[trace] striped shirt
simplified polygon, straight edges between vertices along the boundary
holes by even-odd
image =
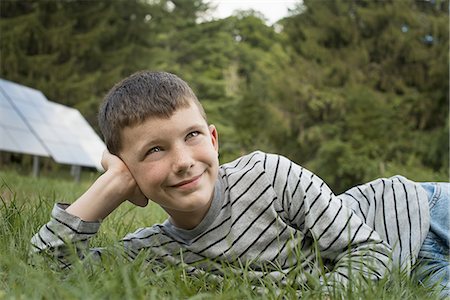
[[[268,276],[283,283],[295,273],[294,280],[301,285],[311,274],[332,285],[338,282],[345,284],[348,280],[350,272],[364,274],[365,278],[377,280],[390,269],[391,246],[395,246],[393,261],[413,261],[428,230],[428,204],[425,191],[418,185],[402,177],[383,179],[354,188],[337,197],[320,178],[306,169],[281,156],[257,151],[221,166],[219,172],[210,209],[200,224],[190,231],[177,228],[168,221],[138,230],[125,236],[122,242],[127,253],[132,259],[144,250],[149,260],[185,266],[191,273],[204,272],[220,275],[224,264],[239,273],[244,268],[251,271],[252,277]],[[89,239],[97,233],[100,224],[96,222],[85,222],[63,210],[67,205],[58,204],[54,207],[51,220],[32,238],[33,252],[51,252],[63,261],[68,250],[65,241],[69,241],[79,248],[88,248]],[[330,271],[321,277],[321,263]]]

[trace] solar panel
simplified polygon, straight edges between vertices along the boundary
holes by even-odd
[[[78,110],[48,100],[40,91],[8,81],[0,79],[0,130],[1,137],[0,146],[1,150],[46,156],[50,156],[58,163],[92,167],[102,170],[100,162],[102,153],[106,147],[103,142],[83,117]]]
[[[42,92],[26,86],[2,79],[0,79],[0,87],[6,94],[9,98],[14,100],[19,99],[24,102],[28,103],[32,105],[37,106],[42,103],[48,102],[47,98],[43,94]]]
[[[49,150],[51,155],[57,162],[85,166],[93,166],[100,170],[102,169],[100,162],[103,151],[106,147],[102,141],[83,117],[78,110],[59,104],[49,101],[48,103],[37,108],[36,113],[29,117],[38,130],[36,130],[39,137]]]
[[[7,100],[1,91],[0,92],[0,150],[22,153],[47,157],[49,156],[49,154],[17,112]]]

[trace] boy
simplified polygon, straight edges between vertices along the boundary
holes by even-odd
[[[241,265],[247,265],[255,276],[268,276],[285,284],[290,272],[296,272],[294,285],[306,283],[305,274],[320,276],[317,258],[319,253],[329,271],[321,280],[325,286],[348,283],[351,273],[363,274],[365,278],[375,280],[384,276],[389,270],[390,247],[375,230],[381,219],[385,228],[396,222],[383,217],[386,209],[377,204],[379,197],[389,206],[393,197],[402,204],[407,202],[409,223],[401,224],[402,228],[391,239],[392,245],[408,237],[409,247],[401,247],[394,255],[394,261],[413,264],[429,226],[427,193],[421,186],[401,177],[383,180],[351,190],[341,199],[335,196],[323,181],[312,173],[283,157],[258,151],[221,166],[218,160],[218,133],[214,125],[208,125],[204,110],[189,86],[175,75],[162,72],[138,72],[115,85],[105,98],[99,113],[99,123],[109,151],[104,152],[102,163],[106,170],[83,195],[71,205],[59,204],[54,207],[51,220],[31,239],[36,252],[53,251],[55,255],[64,260],[67,240],[84,249],[89,240],[98,230],[101,221],[126,200],[143,207],[150,199],[158,204],[170,215],[164,223],[139,229],[123,238],[124,250],[133,259],[144,249],[149,258],[165,263],[185,264],[192,273],[206,271],[211,274],[220,274],[221,263],[231,264],[238,270]],[[351,210],[342,201],[357,205],[358,209]],[[371,190],[377,194],[374,201],[368,198]]]

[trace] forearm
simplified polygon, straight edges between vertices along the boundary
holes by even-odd
[[[65,204],[56,204],[52,211],[50,221],[40,228],[39,232],[34,235],[31,241],[33,247],[32,252],[40,252],[49,251],[53,252],[58,256],[65,256],[59,252],[65,252],[68,244],[76,243],[78,248],[88,247],[88,241],[97,231],[100,225],[100,221],[107,216],[123,202],[126,197],[126,190],[122,190],[118,187],[123,186],[119,184],[123,177],[118,176],[117,172],[107,171],[96,180],[86,192],[71,205]]]
[[[90,188],[72,204],[65,210],[72,215],[80,218],[81,220],[90,222],[104,219],[122,203],[125,201],[125,191],[116,188],[121,185],[121,178],[110,172],[106,172],[98,178]]]
[[[378,233],[374,231],[336,197],[322,181],[313,176],[310,184],[302,188],[303,210],[298,211],[297,226],[310,233],[316,241],[321,256],[325,259],[332,262],[334,266],[334,271],[327,276],[331,281],[345,283],[350,275],[361,275],[366,279],[377,280],[384,276],[390,269],[391,248],[383,242]]]
[[[320,237],[317,242],[320,250],[323,257],[334,262],[333,278],[340,278],[344,283],[351,276],[361,276],[368,280],[379,280],[388,272],[391,266],[390,260],[391,254],[391,249],[380,237],[377,232],[374,231],[354,214],[341,204],[338,212],[331,214],[336,217],[331,224],[318,222],[320,224],[312,230],[316,237]]]
[[[367,242],[354,248],[349,248],[337,257],[337,262],[333,270],[336,276],[350,277],[351,275],[361,276],[368,280],[378,280],[386,276],[390,271],[392,267],[391,255],[391,251],[387,244],[381,241],[377,242],[373,241],[371,242]]]
[[[365,224],[354,214],[349,211],[343,206],[341,206],[341,222],[335,221],[328,232],[328,234],[321,234],[322,238],[318,241],[322,256],[327,259],[332,261],[334,265],[333,272],[327,275],[328,282],[339,282],[345,285],[352,279],[362,279],[361,283],[367,282],[373,280],[380,280],[388,274],[391,268],[391,249],[380,237],[377,232],[373,231],[370,227]],[[319,231],[323,232],[319,225]]]
[[[127,200],[131,201],[135,204],[141,206],[145,206],[149,200],[142,194],[129,170],[119,158],[105,151],[102,160],[102,164],[106,172],[97,179],[84,194],[79,197],[72,205],[64,204],[57,204],[53,209],[50,221],[40,228],[39,232],[34,235],[31,241],[32,246],[31,253],[40,253],[45,252],[57,258],[64,264],[73,246],[76,247],[76,253],[82,258],[87,251],[90,238],[96,234],[100,225],[100,221],[105,218],[122,203]],[[98,252],[96,249],[90,252]]]

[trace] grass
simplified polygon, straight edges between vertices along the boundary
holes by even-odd
[[[86,178],[79,184],[72,181],[50,178],[31,178],[12,171],[0,171],[0,299],[231,299],[297,299],[300,293],[303,298],[311,299],[438,299],[438,297],[399,273],[389,280],[384,280],[361,288],[355,283],[352,288],[344,291],[337,290],[330,296],[323,295],[320,287],[298,290],[290,286],[280,287],[269,279],[261,279],[258,284],[265,292],[252,291],[254,284],[245,271],[243,276],[227,271],[222,281],[213,281],[203,276],[196,277],[187,275],[183,268],[174,266],[158,267],[147,263],[141,255],[135,262],[130,262],[120,257],[106,257],[101,266],[87,262],[74,264],[73,269],[64,271],[52,268],[44,258],[31,265],[28,258],[29,240],[38,229],[49,220],[50,212],[55,202],[71,202],[84,192],[94,178]],[[139,227],[147,226],[165,220],[165,214],[157,205],[151,205],[144,209],[137,208],[130,204],[124,204],[103,222],[99,233],[91,243],[92,246],[104,246],[111,245],[127,233]]]

